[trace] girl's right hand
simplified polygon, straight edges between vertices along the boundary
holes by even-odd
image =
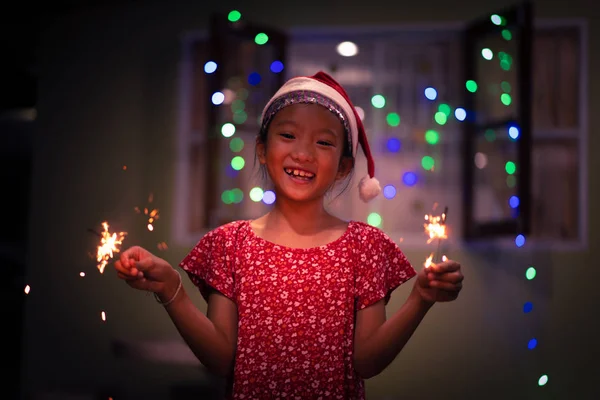
[[[142,247],[134,246],[122,252],[119,259],[115,263],[115,268],[119,278],[125,280],[128,285],[136,289],[150,291],[159,294],[169,291],[173,287],[177,287],[179,283],[179,277],[177,273],[168,262],[154,255]]]

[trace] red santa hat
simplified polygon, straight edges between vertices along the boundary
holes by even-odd
[[[301,103],[312,103],[324,106],[337,116],[342,123],[348,136],[352,151],[352,156],[356,157],[357,150],[360,145],[366,157],[368,170],[368,175],[362,178],[358,186],[360,198],[366,203],[378,195],[381,191],[381,187],[375,176],[375,166],[363,124],[354,106],[344,88],[329,75],[321,71],[310,77],[296,77],[289,80],[277,91],[264,108],[262,116],[262,129],[266,129],[276,113],[286,106]]]

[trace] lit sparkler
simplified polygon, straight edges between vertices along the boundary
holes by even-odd
[[[425,215],[425,225],[424,223],[425,232],[429,237],[426,244],[428,244],[437,239],[438,241],[437,249],[435,253],[432,252],[425,262],[424,267],[428,268],[439,259],[438,255],[439,255],[441,241],[448,238],[446,228],[446,222],[448,207],[445,207],[444,211],[440,216],[435,216],[431,214]],[[446,258],[444,255],[442,259],[444,262]]]
[[[105,267],[110,259],[113,258],[114,254],[120,252],[120,247],[127,233],[125,232],[114,232],[111,234],[108,230],[109,226],[107,222],[102,223],[104,230],[101,234],[93,230],[89,229],[88,230],[100,236],[100,244],[97,249],[97,256],[96,258],[98,263],[97,267],[101,274],[103,273]]]

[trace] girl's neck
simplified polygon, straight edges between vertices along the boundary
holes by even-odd
[[[293,232],[299,235],[312,235],[318,233],[327,228],[332,224],[332,216],[324,209],[322,201],[309,204],[304,204],[292,203],[284,201],[276,201],[273,210],[266,215],[265,224],[265,228],[281,232]]]

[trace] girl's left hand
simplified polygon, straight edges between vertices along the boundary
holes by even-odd
[[[455,300],[458,296],[462,288],[462,284],[464,277],[461,271],[461,266],[458,262],[451,260],[447,260],[441,263],[431,264],[428,268],[424,268],[418,273],[415,285],[415,290],[425,302],[431,303],[440,302],[447,302]]]

